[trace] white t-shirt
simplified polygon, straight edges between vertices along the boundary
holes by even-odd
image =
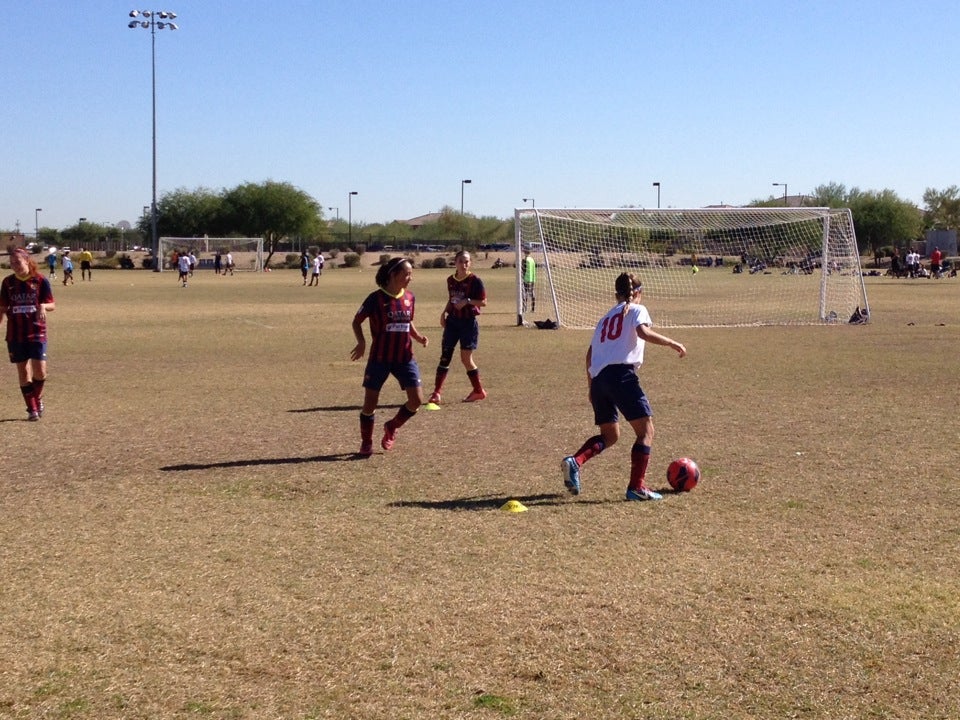
[[[186,255],[181,255],[178,259],[178,268],[181,273],[185,273],[189,271],[191,267],[190,257]]]
[[[313,275],[319,275],[323,266],[322,256],[318,256],[314,258],[313,263]]]
[[[641,325],[652,325],[652,321],[646,306],[631,303],[624,314],[624,303],[620,303],[609,311],[597,324],[591,343],[591,365],[589,371],[590,377],[596,377],[605,366],[616,364],[629,364],[640,366],[643,361],[645,342],[637,335],[637,328]]]

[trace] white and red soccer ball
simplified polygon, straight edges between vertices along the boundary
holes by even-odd
[[[667,480],[670,486],[677,492],[687,492],[693,489],[698,483],[701,476],[701,472],[696,462],[689,458],[678,458],[671,462],[667,470]]]

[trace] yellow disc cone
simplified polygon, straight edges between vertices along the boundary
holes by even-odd
[[[502,507],[501,505],[501,510],[508,512],[516,513],[525,512],[527,511],[527,507],[523,505],[523,504],[516,500],[508,500]]]

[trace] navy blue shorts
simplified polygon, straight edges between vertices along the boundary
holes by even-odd
[[[419,368],[415,359],[405,363],[385,363],[370,360],[366,365],[362,387],[380,392],[388,377],[392,374],[399,382],[401,389],[406,389],[412,387],[419,387],[421,383]]]
[[[639,418],[652,417],[652,411],[647,398],[639,383],[635,367],[627,364],[605,366],[591,382],[590,400],[594,410],[595,425],[601,425],[617,421],[619,411],[628,422]]]
[[[47,358],[47,342],[25,342],[7,341],[10,363],[21,363],[30,360],[41,360],[45,361]]]
[[[454,347],[459,343],[462,350],[474,350],[478,348],[479,334],[479,325],[476,316],[465,319],[447,316],[441,344],[445,348]]]

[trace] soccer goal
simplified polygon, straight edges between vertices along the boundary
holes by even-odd
[[[611,209],[515,209],[518,324],[531,325],[551,320],[566,328],[591,328],[614,303],[614,280],[622,272],[633,272],[643,281],[644,299],[659,327],[705,327],[845,323],[855,315],[865,320],[870,315],[850,209],[802,208]]]
[[[234,266],[237,271],[245,270],[259,272],[263,270],[263,238],[174,237],[159,237],[160,251],[164,269],[171,269],[170,260],[173,252],[181,253],[193,251],[201,261],[214,257],[218,251],[225,257],[229,252],[233,257]]]

